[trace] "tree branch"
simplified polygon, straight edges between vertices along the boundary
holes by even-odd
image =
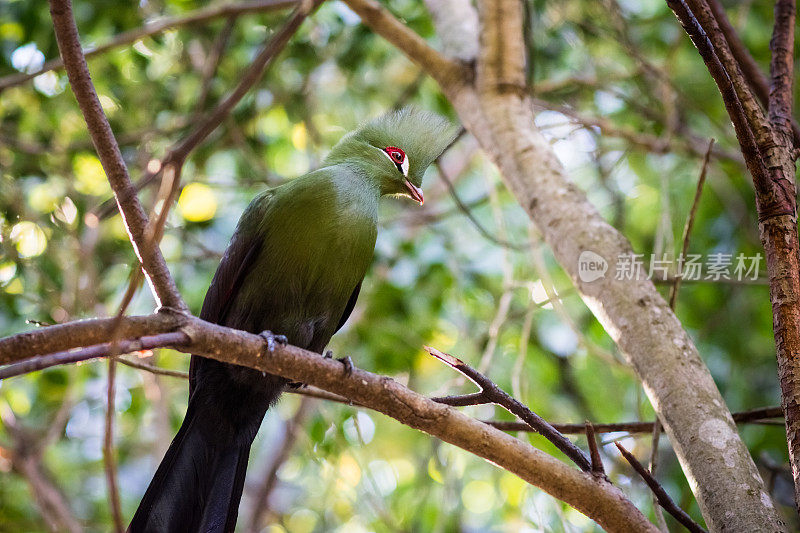
[[[339,362],[293,346],[278,346],[272,353],[266,352],[264,339],[259,336],[209,323],[188,315],[179,316],[181,323],[172,334],[175,341],[189,341],[183,344],[171,346],[178,350],[253,368],[317,387],[343,396],[352,401],[383,413],[411,427],[418,429],[486,459],[515,474],[576,508],[610,531],[655,531],[652,525],[618,489],[609,483],[579,471],[515,438],[465,415],[456,410],[423,397],[387,377],[375,375],[356,368],[349,375]],[[3,348],[24,343],[0,341],[0,361],[17,361],[24,357],[21,352],[10,353]],[[128,339],[120,341],[120,351],[144,345],[143,340]],[[154,314],[151,318],[154,329],[161,325],[161,318]],[[106,344],[105,349],[95,352],[98,357],[110,352]],[[130,329],[126,324],[131,318],[122,319],[122,329]],[[50,327],[39,330],[46,334]]]
[[[160,250],[157,246],[146,246],[146,231],[148,220],[130,180],[129,174],[118,145],[97,96],[81,49],[70,0],[50,0],[50,10],[59,47],[73,92],[83,114],[92,140],[113,191],[131,242],[145,272],[158,305],[185,311],[186,307],[169,272]]]
[[[169,346],[178,346],[187,344],[189,340],[185,333],[178,331],[176,332],[162,333],[129,340],[122,340],[118,342],[108,342],[85,347],[58,352],[23,360],[0,368],[0,380],[19,375],[48,368],[54,366],[84,361],[118,354]],[[5,353],[0,346],[0,360],[5,361],[22,358],[13,353]],[[124,323],[128,320],[124,319],[120,323]]]
[[[111,338],[116,318],[93,318],[39,328],[0,339],[0,366],[39,355],[52,354],[59,351],[99,344]],[[181,324],[180,315],[166,310],[146,316],[127,316],[120,323],[118,333],[120,338],[136,338],[148,335],[156,335],[173,331]]]
[[[727,41],[706,0],[685,0],[688,8],[706,34],[713,46],[713,50],[731,81],[733,89],[740,103],[749,125],[759,146],[763,146],[772,142],[772,132],[765,115],[755,98],[748,83],[731,51]]]
[[[770,42],[771,57],[770,72],[772,80],[768,101],[769,120],[773,128],[787,138],[792,135],[792,88],[794,71],[795,0],[776,0],[774,11],[775,21],[772,38]]]
[[[724,8],[719,0],[706,0],[732,52],[751,88],[760,102],[767,109],[769,105],[769,87],[767,79],[761,69],[747,49],[727,16]],[[800,146],[800,125],[791,117],[793,136],[795,146]]]
[[[747,117],[740,102],[730,76],[721,62],[711,41],[703,28],[683,0],[667,0],[667,4],[673,11],[700,54],[722,97],[723,102],[730,117],[748,169],[751,174],[756,191],[766,195],[770,189],[769,178],[764,169],[763,159]]]
[[[608,423],[591,423],[596,433],[626,432],[631,433],[648,433],[654,430],[654,421],[636,422]],[[784,410],[779,406],[754,409],[731,414],[734,421],[741,424],[748,423],[758,423],[767,419],[781,418]],[[522,422],[496,421],[484,421],[489,425],[505,431],[533,431],[528,425]],[[552,423],[553,427],[560,432],[566,434],[585,434],[585,425],[578,423]]]

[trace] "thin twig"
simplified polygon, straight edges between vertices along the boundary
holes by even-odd
[[[661,485],[650,474],[633,455],[620,444],[616,441],[615,444],[625,459],[629,462],[634,469],[643,479],[651,490],[656,496],[660,505],[681,524],[693,533],[706,533],[706,530],[694,521],[687,513],[677,506]]]
[[[699,178],[691,208],[687,217],[683,232],[681,253],[680,255],[681,261],[685,258],[688,251],[690,238],[706,177],[711,154],[715,140],[712,138],[709,142],[703,161]],[[675,309],[677,295],[682,281],[682,266],[679,261],[679,271],[675,278],[674,282],[670,289],[669,298],[669,304],[671,309]]]
[[[113,431],[115,404],[116,358],[112,355],[108,360],[107,397],[105,419],[105,428],[103,444],[103,458],[106,480],[108,488],[108,496],[115,532],[121,533],[125,530],[122,515],[119,492],[116,471],[116,461],[114,456]]]
[[[102,45],[86,49],[82,52],[88,58],[102,54],[110,50],[163,32],[168,29],[199,24],[218,18],[236,16],[248,13],[273,11],[287,8],[295,5],[296,0],[256,0],[247,2],[231,4],[224,4],[198,10],[185,16],[173,17],[166,17],[156,21],[147,23],[141,27],[121,33]],[[60,57],[46,62],[38,71],[30,73],[21,73],[10,75],[0,79],[0,92],[7,88],[22,84],[46,72],[63,68],[64,64]]]
[[[584,452],[560,433],[550,424],[520,402],[509,395],[486,377],[456,357],[431,347],[425,346],[424,348],[429,354],[443,362],[466,377],[478,386],[481,390],[479,394],[467,395],[478,403],[493,403],[501,406],[519,418],[546,438],[574,462],[584,471],[591,471],[591,462]],[[440,403],[446,403],[453,400],[451,396],[443,399],[432,399]]]
[[[201,86],[200,93],[195,104],[194,113],[194,118],[198,119],[204,110],[207,98],[216,72],[222,59],[224,50],[227,46],[234,28],[238,19],[238,13],[228,17],[223,28],[220,32],[203,64]]]
[[[276,451],[261,477],[261,482],[253,497],[252,512],[249,525],[249,531],[255,533],[261,530],[263,520],[270,507],[269,498],[277,484],[278,478],[277,474],[279,469],[287,460],[295,444],[310,409],[311,403],[304,398],[300,403],[293,417],[286,424],[283,439],[279,446],[275,447]]]
[[[190,375],[186,372],[166,369],[160,367],[130,359],[119,357],[118,362],[124,365],[141,370],[143,370],[153,374],[184,379],[188,379]]]
[[[685,140],[679,137],[668,138],[656,136],[616,125],[613,121],[601,116],[590,116],[575,110],[568,106],[534,98],[533,103],[536,108],[554,111],[567,117],[573,122],[581,125],[588,129],[599,129],[605,138],[612,137],[617,137],[626,141],[630,144],[653,153],[671,153],[677,150],[682,150],[698,156],[704,156],[699,144],[702,139],[693,135]],[[739,163],[743,162],[741,154],[732,150],[726,150],[718,146],[714,150],[714,156]]]
[[[605,476],[605,471],[599,451],[593,426],[587,419],[585,422],[585,431],[590,452],[591,464],[591,470],[593,474]]]
[[[596,433],[614,433],[618,432],[637,433],[649,433],[654,430],[655,421],[644,421],[642,422],[605,423],[593,423],[593,427]],[[784,415],[781,406],[774,406],[743,411],[732,414],[734,421],[739,424],[748,423],[759,423],[767,419],[780,418]],[[503,431],[534,431],[526,424],[521,422],[501,421],[485,421],[483,422]],[[559,424],[553,423],[552,426],[562,433],[569,434],[585,434],[585,424],[575,423]]]
[[[659,420],[656,420],[653,424],[653,428],[651,442],[651,449],[650,462],[648,470],[655,477],[656,473],[660,438],[662,431],[661,425]],[[661,507],[658,506],[658,500],[655,494],[653,494],[653,506],[657,524],[662,531],[668,533],[668,529],[665,521]]]

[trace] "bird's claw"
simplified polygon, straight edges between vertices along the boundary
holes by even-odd
[[[344,375],[349,378],[353,373],[355,367],[349,355],[344,357],[336,359],[343,364],[344,368]]]
[[[258,334],[258,335],[266,340],[267,349],[271,354],[275,349],[276,343],[284,346],[288,344],[288,340],[286,336],[274,334],[270,330],[266,330]]]

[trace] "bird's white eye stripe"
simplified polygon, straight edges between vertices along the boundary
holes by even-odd
[[[392,158],[387,152],[382,149],[378,148],[378,150],[394,164],[396,164],[394,160]]]
[[[408,157],[405,157],[402,164],[401,163],[401,168],[402,172],[405,177],[408,177],[409,167],[409,161]]]

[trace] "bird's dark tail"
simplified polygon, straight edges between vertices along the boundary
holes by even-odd
[[[192,392],[184,421],[157,470],[128,528],[129,533],[158,533],[230,532],[234,530],[244,483],[250,447],[267,409],[279,394],[280,390],[268,391],[263,390],[253,398],[252,389],[201,386]]]

